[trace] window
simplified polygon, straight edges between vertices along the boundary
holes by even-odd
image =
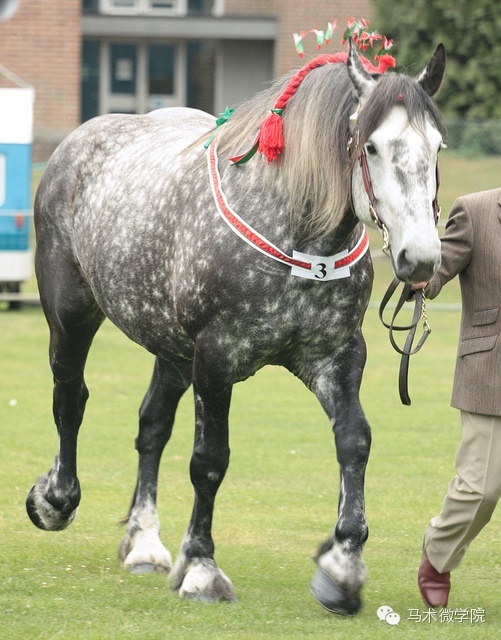
[[[100,0],[83,0],[83,12],[86,13],[94,13],[98,12],[99,8]]]
[[[194,14],[209,15],[213,12],[218,0],[188,0],[188,14]]]
[[[173,95],[175,91],[174,81],[175,77],[176,50],[176,46],[172,45],[158,45],[148,45],[148,91],[149,95]]]
[[[101,9],[103,13],[115,13],[119,14],[128,13],[135,13],[139,12],[140,0],[101,0]]]
[[[111,40],[99,42],[99,56],[93,61],[99,65],[99,77],[94,87],[98,103],[90,104],[90,108],[98,108],[99,113],[146,113],[154,109],[182,106],[186,104],[186,72],[187,56],[185,43],[159,42],[147,42],[140,40],[133,42]],[[86,90],[91,94],[92,83],[87,81]],[[86,94],[82,92],[82,103],[85,107]],[[92,111],[88,109],[86,115],[91,117]],[[88,54],[88,64],[93,62]],[[90,53],[88,44],[86,50]]]
[[[123,14],[132,14],[136,15],[141,14],[164,15],[186,15],[187,11],[187,0],[101,0],[101,11],[104,13]]]
[[[186,87],[186,106],[202,110],[210,113],[214,112],[215,63],[216,45],[213,41],[193,41],[187,44]]]
[[[135,44],[121,44],[115,43],[110,45],[111,81],[111,93],[116,94],[135,94],[136,90],[137,47]]]
[[[149,4],[149,9],[153,11],[158,10],[177,11],[177,5],[181,4],[175,0],[171,1],[165,0],[150,0],[148,4]]]
[[[100,46],[98,40],[94,40],[84,39],[82,45],[81,89],[81,120],[84,122],[99,114],[99,86],[100,64]]]

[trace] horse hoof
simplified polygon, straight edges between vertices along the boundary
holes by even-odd
[[[195,563],[189,570],[186,575],[178,592],[180,597],[203,602],[214,602],[218,601],[229,602],[237,602],[233,585],[231,581],[217,566],[213,560],[203,560]]]
[[[65,529],[72,523],[76,516],[77,510],[69,510],[59,511],[47,501],[43,494],[42,490],[47,483],[46,482],[41,484],[41,488],[38,484],[33,486],[26,500],[26,508],[28,516],[34,525],[40,529],[48,531],[60,531]]]
[[[332,578],[325,573],[322,569],[318,568],[316,573],[311,583],[311,593],[320,605],[330,612],[340,615],[351,616],[357,614],[361,608],[361,599],[357,593],[349,593],[341,588]]]
[[[129,567],[129,572],[133,575],[142,575],[154,573],[156,572],[156,566],[152,563],[142,563],[137,565]]]
[[[146,532],[138,532],[135,536],[125,535],[121,542],[118,555],[124,569],[135,575],[140,575],[152,573],[169,573],[172,567],[172,559],[170,554],[160,541],[156,533]]]

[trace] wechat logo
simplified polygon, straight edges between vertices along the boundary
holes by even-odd
[[[398,625],[400,621],[400,617],[399,614],[395,613],[392,608],[386,605],[382,605],[384,606],[379,607],[377,611],[377,615],[380,621],[384,621],[388,624],[392,626]]]

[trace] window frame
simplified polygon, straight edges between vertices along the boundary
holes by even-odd
[[[154,7],[154,3],[162,2],[162,0],[131,0],[132,4],[131,8],[116,6],[121,0],[100,0],[100,12],[104,14],[117,15],[144,15],[167,16],[183,16],[187,15],[188,9],[188,0],[165,0],[165,2],[174,5],[171,7]]]

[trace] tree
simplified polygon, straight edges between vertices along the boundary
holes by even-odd
[[[448,59],[445,80],[437,101],[445,116],[472,119],[501,119],[501,37],[501,13],[498,1],[487,0],[390,0],[373,0],[377,17],[373,22],[373,27],[395,41],[393,52],[397,61],[397,69],[404,70],[411,75],[420,72],[440,41],[446,46]]]

